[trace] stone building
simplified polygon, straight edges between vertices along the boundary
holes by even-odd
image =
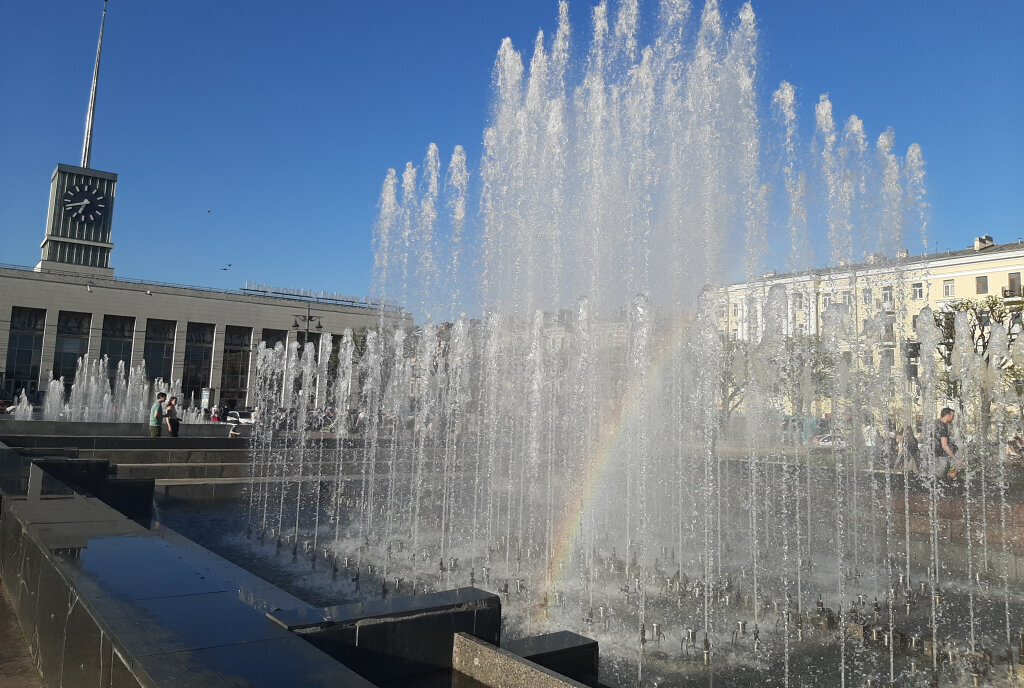
[[[213,388],[212,402],[240,408],[247,405],[248,392],[254,380],[257,345],[311,341],[318,346],[322,337],[340,337],[345,329],[377,328],[382,313],[376,305],[319,294],[290,294],[254,289],[229,291],[124,279],[78,271],[70,264],[62,270],[7,266],[0,267],[0,399],[12,400],[23,388],[34,402],[52,377],[72,384],[78,358],[87,355],[94,359],[107,355],[112,374],[121,360],[128,367],[144,362],[150,379],[181,380],[182,397],[200,399],[202,388]],[[408,314],[389,309],[384,316],[410,322]]]

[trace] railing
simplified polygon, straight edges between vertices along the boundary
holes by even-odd
[[[1022,298],[1022,290],[1020,286],[1016,287],[1010,287],[1002,289],[1002,294],[1003,298]]]

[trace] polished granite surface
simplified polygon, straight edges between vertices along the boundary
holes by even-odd
[[[310,606],[166,528],[147,529],[93,498],[77,494],[42,474],[18,478],[17,473],[26,463],[0,448],[0,473],[6,478],[0,506],[0,579],[11,594],[12,604],[48,685],[143,686],[373,686],[367,681],[265,615],[287,609],[311,611]]]

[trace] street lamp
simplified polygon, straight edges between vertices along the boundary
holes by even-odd
[[[303,347],[309,341],[310,325],[314,320],[316,323],[314,329],[318,331],[322,331],[323,327],[321,323],[321,316],[312,316],[310,305],[307,304],[305,314],[293,314],[294,320],[292,328],[298,330],[304,326],[305,335],[303,343]]]

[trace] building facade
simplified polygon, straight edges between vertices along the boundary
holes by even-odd
[[[246,291],[227,291],[121,279],[94,274],[5,266],[0,268],[0,398],[11,401],[22,389],[35,401],[52,377],[73,384],[78,358],[87,355],[93,359],[107,356],[112,375],[121,361],[126,368],[145,362],[148,378],[181,381],[182,397],[199,401],[202,388],[214,389],[211,402],[239,409],[248,405],[248,392],[253,384],[259,341],[268,345],[313,342],[318,346],[323,337],[339,338],[345,329],[378,328],[382,311],[371,304],[312,296],[308,297]],[[401,326],[412,324],[408,314],[393,310],[383,312]]]
[[[876,254],[865,262],[790,274],[767,273],[760,279],[719,288],[716,318],[725,336],[732,341],[757,343],[767,328],[781,328],[787,337],[807,336],[837,342],[835,355],[845,357],[852,370],[887,376],[911,398],[917,397],[917,376],[921,353],[919,320],[926,305],[935,314],[946,312],[952,317],[951,307],[965,300],[983,300],[994,295],[1009,308],[1008,333],[1011,343],[1021,334],[1022,278],[1024,271],[1024,241],[996,245],[989,236],[980,236],[967,249],[912,257],[902,250],[894,259]],[[827,403],[816,408],[817,413],[828,411]]]
[[[764,329],[767,297],[774,287],[785,293],[785,325],[787,335],[817,335],[821,333],[824,312],[834,304],[842,307],[862,331],[869,326],[868,320],[882,314],[893,318],[894,331],[901,328],[909,340],[916,324],[915,317],[926,305],[936,312],[957,301],[998,296],[1010,303],[1022,302],[1022,275],[1024,271],[1024,241],[996,245],[989,236],[976,238],[973,248],[912,257],[903,252],[894,259],[874,255],[868,262],[791,274],[768,273],[759,280],[729,285],[723,291],[725,304],[719,306],[718,318],[729,335],[741,341],[757,338]]]

